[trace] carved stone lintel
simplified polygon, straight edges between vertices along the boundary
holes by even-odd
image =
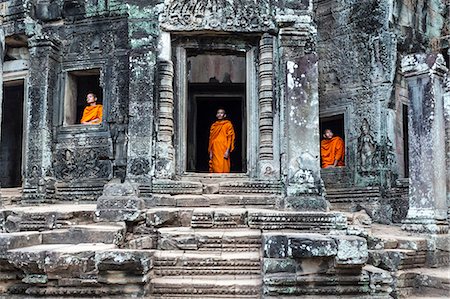
[[[270,9],[270,1],[264,0],[256,2],[251,0],[243,0],[239,1],[233,0],[229,1],[225,0],[201,1],[181,0],[183,1],[171,0],[166,4],[161,20],[161,27],[168,31],[188,31],[201,30],[245,32],[257,32],[266,31],[274,27]]]

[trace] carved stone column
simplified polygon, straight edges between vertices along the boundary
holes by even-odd
[[[26,98],[26,147],[26,156],[24,168],[24,187],[23,196],[25,201],[34,202],[40,202],[45,200],[47,185],[52,183],[53,171],[52,167],[53,159],[53,151],[52,147],[53,135],[52,127],[53,121],[53,103],[54,99],[57,95],[57,77],[60,67],[60,46],[59,42],[43,37],[35,37],[29,40],[30,54],[30,68],[28,84],[28,95]]]
[[[154,114],[156,99],[155,85],[157,58],[157,37],[159,33],[158,27],[149,24],[156,24],[158,19],[157,9],[151,3],[146,7],[143,3],[129,3],[129,27],[128,31],[131,49],[129,56],[129,72],[130,76],[129,85],[129,108],[127,162],[127,180],[148,186],[151,184],[152,176],[152,161],[154,153],[154,130],[155,114]],[[149,38],[142,39],[143,34]]]
[[[447,182],[446,186],[447,188],[446,195],[447,199],[448,211],[448,216],[450,213],[450,73],[447,73],[447,76],[445,84],[444,103],[445,128],[446,134],[446,164]],[[449,52],[450,54],[450,49]]]
[[[2,111],[3,91],[3,62],[5,51],[5,38],[4,31],[2,26],[0,26],[0,84],[1,88],[0,93],[0,141],[1,139],[1,131],[2,115]],[[2,207],[1,192],[1,181],[0,184],[0,207]],[[2,19],[0,16],[0,25],[2,25],[3,24]]]
[[[155,99],[154,94],[154,71],[156,64],[156,56],[150,47],[148,48],[131,50],[130,57],[129,109],[128,139],[127,179],[135,182],[147,184],[151,184],[151,172],[153,123],[154,119],[153,112]]]
[[[409,211],[402,227],[404,230],[411,231],[433,233],[448,233],[446,186],[446,162],[445,139],[444,102],[444,81],[447,71],[443,57],[439,54],[416,54],[406,56],[402,61],[402,69],[408,84],[409,110],[409,148],[410,166]]]
[[[259,52],[259,129],[260,133],[259,152],[259,167],[261,175],[268,178],[278,172],[274,170],[273,160],[274,155],[273,150],[273,94],[274,79],[273,64],[273,46],[274,40],[272,36],[268,34],[264,34],[260,41]]]
[[[157,141],[156,155],[157,159],[155,167],[155,177],[162,179],[169,179],[173,177],[175,168],[174,157],[173,134],[174,136],[174,99],[173,84],[174,70],[172,60],[164,60],[160,59],[159,64],[159,74],[160,78],[159,83],[159,97],[158,118]]]
[[[287,196],[285,202],[287,208],[303,210],[327,210],[327,205],[322,193],[322,181],[320,177],[319,103],[318,98],[318,76],[317,55],[315,51],[316,29],[312,21],[312,2],[299,2],[295,15],[282,15],[277,17],[280,26],[279,39],[281,55],[281,72],[285,75],[281,78],[282,110],[283,115],[282,120],[283,133],[282,172],[285,178]]]

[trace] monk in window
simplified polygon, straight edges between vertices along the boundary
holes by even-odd
[[[324,138],[321,142],[321,167],[326,168],[340,166],[345,166],[344,158],[345,150],[345,145],[343,139],[338,136],[334,136],[333,130],[326,128],[323,133],[323,138]]]
[[[217,120],[212,124],[210,129],[209,144],[208,148],[209,156],[209,169],[210,173],[230,173],[230,153],[234,150],[235,134],[233,126],[231,122],[226,117],[226,111],[222,108],[218,108],[216,115]]]
[[[89,125],[90,124],[100,124],[102,121],[102,113],[103,107],[101,104],[97,104],[97,96],[93,93],[88,93],[86,97],[87,105],[84,110],[83,113],[80,123],[83,124]]]

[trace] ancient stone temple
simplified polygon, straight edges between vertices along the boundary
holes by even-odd
[[[132,298],[448,298],[450,293],[450,250],[449,223],[450,192],[450,2],[446,0],[207,0],[132,1],[126,0],[9,0],[0,2],[0,81],[3,87],[0,97],[0,297]],[[210,173],[208,146],[210,130],[218,109],[223,107],[236,132],[230,173]],[[342,138],[345,152],[341,166],[321,168],[321,142],[325,128]],[[87,94],[94,94],[103,111],[96,124],[83,124]]]

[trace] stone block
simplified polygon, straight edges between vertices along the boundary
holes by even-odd
[[[146,222],[147,226],[152,227],[159,227],[166,226],[164,227],[173,226],[179,226],[179,219],[178,215],[179,211],[178,209],[166,208],[164,209],[153,209],[149,210],[146,214]]]
[[[292,273],[296,273],[298,268],[298,264],[295,260],[291,259],[283,258],[264,258],[263,261],[263,273],[278,273],[280,272],[285,273],[283,272]]]
[[[95,257],[95,263],[96,267],[100,272],[115,271],[119,271],[124,273],[135,274],[146,274],[152,269],[153,265],[153,256],[156,251],[150,250],[143,250],[121,249],[113,249],[111,250],[107,250],[96,252]]]
[[[68,229],[55,230],[42,232],[42,243],[49,244],[60,244],[97,243],[114,244],[118,245],[122,243],[126,232],[126,227],[125,223],[107,223],[84,225],[79,225],[73,226]]]
[[[336,241],[337,245],[337,254],[335,258],[336,265],[341,266],[358,266],[362,267],[366,263],[368,259],[368,252],[367,243],[366,239],[360,237],[354,236],[331,236]]]
[[[296,233],[278,233],[275,232],[271,233],[264,233],[263,235],[264,257],[269,258],[282,258],[287,257],[297,259],[316,257],[324,257],[335,256],[337,253],[337,246],[335,241],[331,238],[318,234]]]
[[[128,249],[151,249],[156,248],[156,240],[151,236],[141,236],[143,237],[138,237],[129,241],[128,241],[126,245]]]
[[[112,182],[105,185],[103,191],[103,196],[110,197],[132,196],[134,195],[138,196],[139,194],[139,188],[135,185],[129,182],[126,181],[122,183],[118,182]]]
[[[200,195],[175,195],[174,197],[176,201],[176,206],[179,207],[208,207],[209,205],[209,201],[207,197]]]
[[[6,258],[8,250],[12,249],[37,245],[42,243],[42,237],[41,233],[37,232],[16,232],[14,233],[0,233],[0,259]]]
[[[97,211],[100,210],[141,210],[145,209],[145,204],[142,199],[135,196],[108,196],[102,195],[97,202]]]

